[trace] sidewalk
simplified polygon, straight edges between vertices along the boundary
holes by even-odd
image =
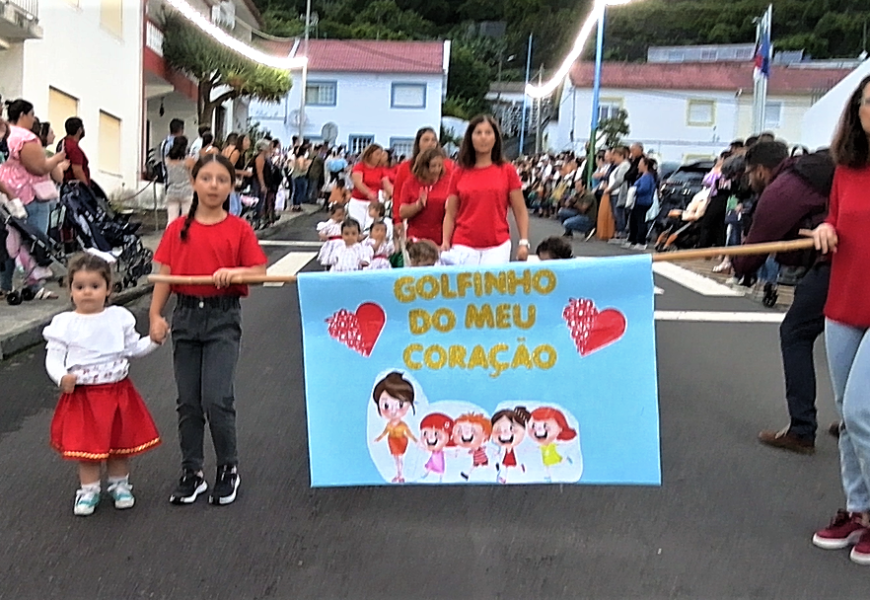
[[[70,310],[69,291],[61,288],[55,280],[45,286],[60,297],[55,300],[33,300],[17,306],[11,306],[4,301],[0,301],[0,360],[4,360],[15,353],[43,342],[42,329],[49,324],[54,315]],[[279,234],[286,225],[297,217],[319,211],[319,206],[305,204],[302,212],[294,213],[288,212],[282,213],[279,221],[275,226],[255,232],[259,238],[267,239]],[[149,293],[152,287],[143,277],[137,287],[128,288],[121,292],[112,296],[112,303],[117,304],[126,304]],[[162,231],[141,236],[143,244],[150,249],[155,250],[162,236]]]

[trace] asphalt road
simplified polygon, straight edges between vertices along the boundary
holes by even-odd
[[[658,322],[657,330],[663,474],[662,488],[564,486],[313,489],[309,487],[300,328],[296,290],[289,286],[255,290],[244,304],[244,341],[237,381],[242,487],[236,504],[218,509],[201,501],[191,507],[173,507],[166,501],[177,477],[180,458],[175,436],[174,385],[168,347],[134,363],[131,376],[151,408],[166,443],[134,462],[135,509],[118,513],[105,500],[92,518],[75,518],[71,510],[76,481],[73,465],[62,462],[47,446],[49,422],[57,395],[44,372],[39,347],[0,365],[0,598],[20,600],[173,599],[409,599],[704,598],[813,599],[866,597],[868,571],[849,562],[847,553],[814,549],[809,538],[842,504],[835,440],[820,436],[815,457],[798,456],[761,447],[755,440],[757,430],[786,423],[776,324]],[[742,298],[705,298],[659,277],[658,309],[760,311],[759,305]],[[819,352],[820,423],[834,420],[828,379]],[[313,239],[313,216],[294,223],[286,238]],[[591,255],[617,251],[604,245],[576,243],[577,251]],[[556,230],[552,223],[533,221],[533,242]],[[146,303],[132,306],[144,333]],[[278,260],[288,248],[269,247],[271,260]],[[612,375],[614,387],[630,368]]]

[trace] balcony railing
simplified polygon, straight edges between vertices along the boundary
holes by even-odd
[[[34,19],[38,19],[38,0],[5,0],[5,2],[20,9],[26,13],[33,16]]]
[[[145,46],[159,56],[163,57],[163,46],[164,34],[154,22],[150,20],[146,21],[145,42]]]
[[[38,0],[0,0],[0,39],[8,41],[23,41],[29,39],[40,39],[44,33],[38,23]]]

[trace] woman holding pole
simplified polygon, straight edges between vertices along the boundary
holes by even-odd
[[[870,77],[866,77],[852,95],[842,117],[831,151],[837,164],[830,201],[829,216],[812,234],[816,248],[825,254],[832,253],[830,286],[825,312],[827,353],[836,406],[842,420],[839,441],[841,476],[847,507],[839,511],[829,527],[814,534],[813,543],[822,549],[842,549],[852,546],[850,557],[853,562],[870,566],[870,300],[870,273],[866,267],[870,252],[870,93]]]

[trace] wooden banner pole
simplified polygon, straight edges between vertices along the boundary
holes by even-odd
[[[652,255],[653,262],[675,262],[717,257],[765,254],[803,250],[813,248],[813,239],[802,239],[793,241],[700,249],[660,253],[656,253]],[[159,275],[148,275],[148,281],[152,283],[164,283],[173,285],[206,286],[215,284],[211,276],[187,276]],[[294,275],[253,275],[251,276],[237,276],[232,279],[233,284],[294,283],[298,278]]]

